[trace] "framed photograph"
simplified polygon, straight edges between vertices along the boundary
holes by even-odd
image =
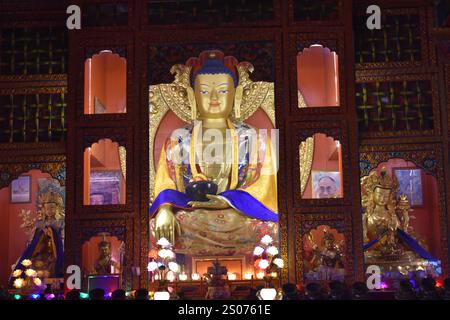
[[[12,181],[11,184],[10,188],[11,192],[10,202],[13,203],[30,203],[31,201],[31,176],[29,175],[23,175]]]
[[[91,171],[90,176],[90,205],[111,205],[120,204],[120,200],[121,184],[122,175],[121,171]]]
[[[332,171],[312,171],[312,198],[314,199],[335,198],[339,198],[341,194],[341,180],[340,182],[341,177],[340,172]]]
[[[399,184],[399,190],[397,195],[398,199],[402,194],[406,194],[410,203],[411,207],[420,207],[424,205],[423,201],[422,170],[418,168],[393,168],[394,172]]]

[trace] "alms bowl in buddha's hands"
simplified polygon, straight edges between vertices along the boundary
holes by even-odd
[[[195,181],[188,184],[185,189],[186,194],[194,201],[201,201],[205,202],[210,200],[206,197],[207,194],[216,195],[218,189],[218,185],[211,181]]]

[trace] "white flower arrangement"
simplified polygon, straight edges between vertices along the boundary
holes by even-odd
[[[157,241],[158,249],[157,260],[152,261],[148,262],[147,270],[153,274],[153,279],[160,281],[159,285],[161,289],[167,285],[167,281],[172,282],[176,280],[180,267],[174,260],[176,256],[172,249],[172,244],[165,238],[161,238]]]
[[[273,245],[273,238],[268,235],[264,235],[261,240],[259,244],[254,248],[253,254],[255,258],[255,266],[260,270],[257,273],[257,279],[266,279],[266,282],[270,282],[272,278],[277,278],[279,272],[284,266],[284,262],[279,255],[279,251],[277,247]]]

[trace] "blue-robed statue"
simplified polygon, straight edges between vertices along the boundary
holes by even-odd
[[[25,270],[25,267],[20,263],[24,260],[31,260],[32,264],[31,268],[37,271],[38,278],[59,278],[64,276],[63,268],[64,246],[63,248],[64,238],[64,218],[65,214],[64,197],[64,191],[50,182],[39,191],[37,203],[38,211],[38,218],[35,220],[30,217],[30,211],[21,213],[24,222],[23,226],[32,237],[25,250],[17,261],[16,265],[12,270]],[[14,280],[14,277],[10,277],[10,286]]]

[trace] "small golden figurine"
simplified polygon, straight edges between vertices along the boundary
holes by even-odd
[[[311,280],[343,280],[345,274],[344,265],[344,258],[343,243],[337,243],[334,235],[329,230],[325,229],[323,231],[323,236],[320,242],[320,247],[316,242],[311,232],[306,235],[312,246],[312,255],[308,263],[310,271],[305,276]]]

